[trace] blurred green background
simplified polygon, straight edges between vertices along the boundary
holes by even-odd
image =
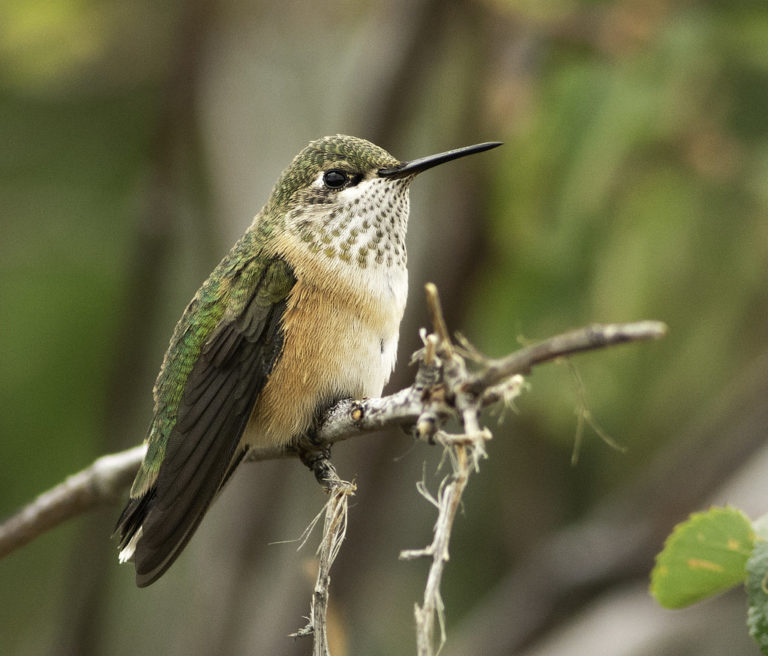
[[[410,298],[392,390],[409,381],[408,357],[426,320],[422,289],[427,280],[438,283],[450,325],[491,356],[592,321],[665,320],[671,331],[664,341],[596,353],[536,370],[514,410],[487,418],[495,433],[479,475],[470,482],[444,582],[448,643],[442,654],[758,654],[746,634],[743,597],[737,592],[684,612],[662,612],[646,594],[647,574],[665,536],[688,511],[715,503],[735,502],[754,517],[768,511],[768,459],[762,447],[768,426],[768,9],[765,0],[719,1],[420,0],[301,2],[4,0],[0,10],[0,512],[3,517],[99,456],[140,443],[151,414],[151,387],[176,319],[195,290],[260,208],[280,172],[309,139],[340,132],[369,138],[404,160],[484,140],[503,139],[504,148],[434,170],[414,183],[409,234]],[[0,563],[0,642],[3,654],[307,654],[311,646],[285,637],[303,624],[311,592],[312,548],[276,542],[297,538],[325,501],[305,468],[288,461],[243,466],[176,565],[152,588],[136,590],[130,567],[118,567],[111,533],[118,505],[61,526]],[[341,476],[357,476],[359,490],[331,585],[335,654],[414,654],[412,605],[421,599],[427,563],[399,562],[398,552],[428,543],[435,514],[414,487],[422,476],[436,490],[440,453],[395,433],[339,445],[334,453]],[[599,429],[587,426],[576,467],[570,464],[579,414],[587,409]],[[597,434],[600,428],[627,451],[611,449]]]

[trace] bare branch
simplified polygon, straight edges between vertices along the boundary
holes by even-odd
[[[340,480],[330,460],[330,447],[337,442],[394,426],[412,427],[415,437],[443,445],[453,469],[441,484],[435,499],[422,483],[420,490],[439,510],[431,544],[423,549],[402,551],[401,558],[428,557],[432,559],[422,605],[415,607],[418,655],[429,656],[435,653],[435,618],[441,627],[438,648],[445,642],[443,603],[439,590],[448,555],[452,526],[471,472],[477,471],[480,460],[486,457],[485,444],[492,434],[478,422],[482,408],[495,402],[513,400],[522,390],[523,376],[536,365],[573,354],[637,340],[658,339],[666,333],[666,325],[651,320],[627,324],[596,324],[553,337],[499,359],[488,359],[465,343],[453,346],[443,315],[436,287],[430,283],[425,288],[434,332],[422,335],[425,346],[413,356],[419,364],[413,385],[384,398],[340,401],[322,417],[314,434],[289,447],[256,449],[249,453],[248,460],[255,461],[299,456],[330,495],[325,511],[324,533],[319,548],[319,568],[310,610],[309,624],[295,635],[313,635],[315,656],[328,656],[326,621],[331,567],[345,535],[348,499],[354,492],[354,485]],[[0,558],[67,519],[99,505],[117,502],[132,480],[146,449],[142,446],[103,458],[38,498],[0,526]],[[449,417],[458,417],[464,432],[448,435],[440,427]],[[472,359],[480,370],[472,375],[467,369],[464,357]]]
[[[0,525],[0,557],[5,556],[61,522],[100,505],[116,503],[122,491],[128,487],[143,457],[144,445],[100,458],[93,464],[42,495]],[[434,427],[434,420],[452,415],[456,411],[434,385],[437,381],[434,370],[422,363],[413,385],[386,397],[358,400],[343,400],[330,409],[321,422],[315,437],[319,445],[329,446],[337,442],[395,426],[413,426],[422,417]],[[494,403],[503,397],[504,383],[515,374],[528,372],[536,365],[581,351],[602,348],[625,342],[660,338],[666,333],[666,326],[661,322],[644,321],[630,324],[594,325],[559,335],[522,349],[504,358],[488,361],[488,365],[465,382],[465,392],[483,396],[483,406]],[[249,453],[248,460],[257,461],[294,457],[299,454],[294,447],[256,449]]]
[[[452,349],[451,339],[443,313],[442,307],[436,286],[432,282],[425,284],[425,291],[430,315],[433,325],[434,333],[443,347],[450,353]]]
[[[429,571],[422,606],[416,605],[414,610],[417,634],[417,652],[419,656],[432,656],[435,652],[435,618],[440,626],[440,639],[437,645],[438,652],[446,640],[443,602],[440,590],[443,573],[449,557],[449,545],[453,524],[471,473],[478,468],[479,460],[486,456],[485,442],[491,438],[491,433],[479,425],[479,417],[484,401],[484,396],[472,393],[467,383],[469,377],[464,360],[453,346],[444,320],[437,290],[434,285],[427,285],[426,291],[435,334],[429,335],[425,343],[429,343],[429,338],[436,338],[438,346],[434,356],[429,356],[429,349],[425,349],[425,357],[434,357],[443,362],[443,382],[446,397],[451,399],[465,431],[458,434],[437,433],[435,438],[445,449],[452,467],[452,473],[442,481],[436,499],[428,493],[424,484],[419,487],[420,491],[438,510],[438,517],[434,526],[432,543],[423,549],[407,550],[400,553],[400,559],[411,559],[419,557],[430,557],[432,561]],[[523,379],[517,375],[515,393],[519,393]],[[511,387],[506,394],[512,394]]]
[[[41,495],[0,526],[0,558],[21,547],[48,530],[69,519],[101,505],[117,503],[135,475],[146,449],[144,444],[129,450],[101,457],[87,468],[69,477],[62,483]]]
[[[333,464],[328,461],[321,466],[323,474],[323,486],[330,496],[325,508],[325,515],[322,539],[318,548],[318,570],[310,606],[310,613],[307,625],[292,635],[292,637],[314,636],[313,656],[330,656],[327,634],[327,624],[330,578],[330,570],[338,554],[346,534],[349,498],[355,494],[356,484],[340,480]]]
[[[535,365],[577,353],[630,342],[662,338],[667,332],[666,323],[655,321],[642,321],[633,323],[615,324],[594,324],[555,336],[519,350],[501,359],[487,361],[487,366],[469,382],[468,392],[478,394],[515,374],[528,374]]]

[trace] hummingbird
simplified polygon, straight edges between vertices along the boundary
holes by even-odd
[[[147,451],[130,490],[130,497],[117,523],[120,562],[134,561],[138,587],[148,586],[166,572],[188,543],[215,497],[251,448],[284,447],[311,431],[322,413],[344,398],[378,397],[395,367],[400,323],[405,309],[408,285],[405,237],[409,215],[409,185],[416,175],[439,164],[499,146],[500,142],[483,143],[409,161],[399,161],[383,149],[361,138],[338,135],[311,141],[281,174],[265,206],[190,301],[176,326],[153,389],[154,413],[146,438]]]

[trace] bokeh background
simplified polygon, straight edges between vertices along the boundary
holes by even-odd
[[[599,352],[536,370],[513,411],[487,417],[495,432],[487,460],[469,484],[444,583],[448,641],[442,655],[757,655],[745,631],[745,597],[739,590],[682,612],[661,611],[647,594],[647,578],[656,552],[677,520],[712,503],[735,503],[755,518],[768,511],[768,284],[768,4],[763,0],[720,1],[428,0],[293,2],[58,0],[46,3],[2,0],[0,18],[0,517],[100,456],[139,443],[150,418],[152,384],[175,321],[198,286],[262,205],[279,173],[310,139],[339,132],[367,137],[404,160],[484,140],[503,139],[505,147],[428,172],[413,185],[409,247],[411,290],[393,389],[409,382],[408,358],[426,321],[422,288],[429,279],[439,285],[450,325],[491,356],[503,355],[522,343],[595,321],[665,320],[671,328],[665,341]],[[285,637],[304,624],[312,582],[312,544],[298,552],[293,541],[321,508],[325,498],[302,465],[289,461],[243,466],[208,516],[182,558],[155,586],[137,591],[131,567],[118,567],[111,533],[119,505],[73,520],[0,562],[0,641],[2,654],[308,654],[311,646]],[[427,563],[398,561],[399,550],[428,544],[435,510],[415,490],[422,476],[433,491],[441,480],[440,453],[400,433],[350,441],[334,450],[340,474],[359,481],[346,543],[332,572],[334,654],[413,654],[413,604],[421,599]],[[589,412],[576,466],[571,464],[579,419]],[[625,447],[622,453],[601,440],[601,432]]]

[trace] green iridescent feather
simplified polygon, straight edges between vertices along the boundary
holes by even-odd
[[[256,242],[262,235],[248,231],[219,264],[188,305],[174,331],[154,388],[154,416],[147,435],[148,450],[131,489],[131,497],[136,498],[146,493],[153,484],[163,461],[169,437],[176,423],[178,410],[188,377],[204,346],[220,324],[238,317],[255,293],[257,304],[267,307],[287,297],[294,281],[290,267],[280,260],[268,259]]]

